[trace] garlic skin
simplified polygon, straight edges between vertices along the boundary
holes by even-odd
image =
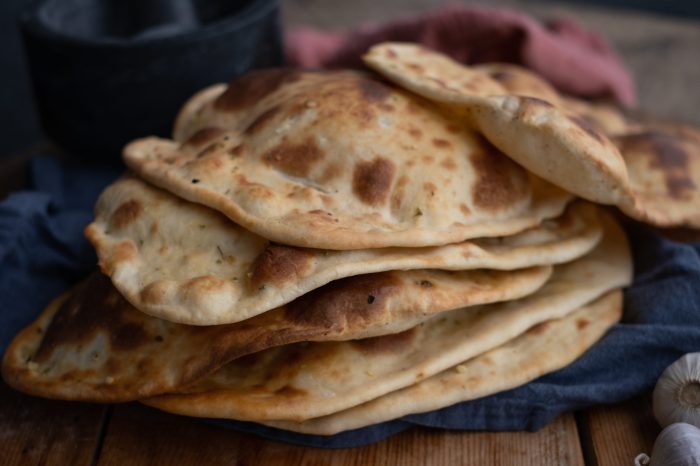
[[[700,429],[692,425],[685,423],[674,423],[664,429],[659,435],[655,441],[650,461],[648,466],[700,466]]]
[[[685,355],[668,367],[659,378],[653,393],[653,409],[654,415],[662,427],[678,422],[691,424],[700,429],[700,353],[690,353]]]

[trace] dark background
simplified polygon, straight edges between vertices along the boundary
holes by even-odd
[[[0,134],[2,141],[0,148],[0,157],[9,157],[44,139],[35,111],[31,87],[16,21],[18,14],[31,0],[0,0],[0,109]],[[333,27],[346,26],[357,21],[382,20],[408,12],[412,8],[402,6],[416,2],[408,2],[399,7],[396,1],[348,2],[344,0],[281,0],[281,6],[289,25],[311,24],[322,27]],[[700,16],[700,2],[693,0],[638,1],[628,0],[599,0],[576,3],[566,3],[551,1],[528,2],[520,1],[489,1],[488,4],[521,7],[527,11],[533,4],[537,5],[535,13],[547,10],[551,6],[567,5],[567,11],[576,13],[579,9],[589,9],[588,5],[593,4],[622,9],[651,12],[670,16],[670,21],[682,21],[687,29],[689,23],[700,31],[700,23],[693,24]],[[640,45],[651,48],[646,54],[656,53],[660,58],[678,39],[673,35],[660,31],[656,40]],[[698,111],[690,108],[689,103],[687,112],[677,110],[680,104],[666,101],[669,108],[653,108],[659,113],[673,116],[691,121],[699,119]],[[633,71],[641,84],[640,95],[668,92],[663,83],[651,83],[647,86],[644,80],[644,71],[633,65]],[[624,37],[610,37],[625,59],[637,50],[626,51]],[[600,33],[616,33],[614,24],[598,27]],[[694,79],[692,75],[684,78],[678,78],[680,83],[672,83],[674,89]],[[422,6],[434,8],[443,1],[421,1]],[[346,4],[352,4],[353,11],[348,14]],[[700,43],[695,42],[694,49],[700,49]],[[642,105],[649,107],[649,103],[642,99]],[[680,103],[684,96],[678,95],[677,99]],[[700,57],[699,52],[695,57],[697,62]],[[694,107],[698,107],[699,102],[695,102]],[[633,47],[640,47],[639,42]]]
[[[30,2],[27,0],[0,0],[0,42],[2,48],[0,52],[0,113],[0,134],[2,138],[2,144],[0,148],[0,157],[10,155],[18,151],[42,138],[38,120],[34,112],[31,85],[23,56],[23,52],[20,38],[16,23],[16,17],[24,6]]]

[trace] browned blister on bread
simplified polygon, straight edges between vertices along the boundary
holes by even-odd
[[[632,132],[616,136],[613,140],[618,146],[628,168],[631,185],[637,199],[637,209],[642,212],[640,219],[659,226],[674,226],[681,225],[700,227],[700,156],[700,132],[691,128],[680,126],[649,126],[639,128]]]

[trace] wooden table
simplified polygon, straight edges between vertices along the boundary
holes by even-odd
[[[652,417],[649,393],[622,404],[563,415],[536,433],[461,433],[415,428],[368,447],[340,450],[324,450],[291,446],[204,424],[195,420],[162,413],[135,403],[112,406],[44,400],[23,395],[0,383],[0,465],[215,465],[336,464],[340,465],[395,464],[407,465],[460,464],[491,465],[631,465],[639,452],[649,452],[660,429]],[[653,113],[700,124],[699,102],[700,62],[696,58],[700,27],[691,21],[595,8],[518,0],[491,0],[489,4],[517,7],[539,17],[551,16],[552,11],[573,15],[587,26],[609,36],[633,71],[638,82],[642,106]],[[438,5],[443,0],[354,0],[350,2],[323,0],[282,0],[286,24],[309,24],[327,28],[341,27],[367,20],[378,21],[425,11]],[[26,156],[0,163],[0,195],[23,184],[16,165],[26,162]]]
[[[634,457],[641,452],[650,453],[654,439],[660,430],[651,413],[650,396],[646,395],[623,404],[598,408],[561,416],[536,433],[518,432],[514,433],[450,432],[421,428],[414,428],[373,445],[354,449],[326,450],[289,445],[205,424],[193,419],[171,415],[137,404],[103,405],[46,400],[23,395],[0,383],[0,465],[112,466],[165,465],[193,466],[214,465],[365,465],[376,464],[425,465],[536,465],[540,466],[593,465],[632,465]]]

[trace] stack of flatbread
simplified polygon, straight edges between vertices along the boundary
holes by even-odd
[[[178,116],[172,140],[150,137],[129,143],[123,155],[130,172],[103,191],[86,234],[98,253],[100,271],[55,301],[15,339],[2,360],[5,381],[20,390],[43,397],[110,402],[136,400],[167,411],[199,417],[245,420],[305,433],[330,434],[449,405],[513,388],[571,363],[597,341],[622,316],[621,288],[631,282],[631,261],[625,235],[612,216],[595,204],[614,204],[630,217],[660,225],[700,226],[696,180],[699,136],[688,128],[633,125],[611,107],[567,99],[530,72],[508,65],[464,66],[413,44],[380,44],[366,54],[367,71],[263,70],[199,92],[186,103]]]

